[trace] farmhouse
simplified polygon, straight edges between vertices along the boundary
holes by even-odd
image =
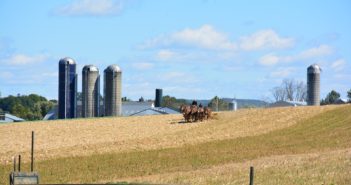
[[[279,101],[269,104],[268,108],[269,107],[291,107],[302,106],[306,106],[307,104],[306,102],[294,101]]]
[[[0,124],[2,123],[17,122],[21,122],[26,120],[23,119],[8,113],[2,112],[0,112]]]
[[[154,107],[154,103],[152,102],[139,102],[132,101],[128,102],[122,102],[122,116],[135,116],[150,115],[171,114],[179,114],[179,112],[169,108],[165,107]],[[57,115],[57,106],[56,106],[52,109],[51,109],[43,119],[44,120],[54,120],[58,118]],[[78,118],[82,117],[81,115],[82,105],[81,101],[77,101],[77,116]],[[100,104],[100,112],[102,116],[103,114],[104,109],[103,111],[102,101]]]

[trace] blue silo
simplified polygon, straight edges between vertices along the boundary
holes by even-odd
[[[65,57],[67,58],[62,58],[59,62],[59,75],[58,106],[58,119],[74,118],[76,117],[76,113],[77,101],[76,97],[77,91],[77,81],[76,66],[76,62],[71,58]]]

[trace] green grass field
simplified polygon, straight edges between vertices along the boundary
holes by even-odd
[[[248,170],[251,165],[255,166],[255,184],[351,184],[351,106],[341,106],[334,109],[325,111],[311,118],[300,120],[297,124],[281,129],[258,135],[228,139],[218,140],[173,148],[162,148],[154,150],[132,151],[125,152],[96,154],[85,156],[67,157],[37,161],[35,168],[39,171],[41,183],[97,183],[120,182],[124,181],[135,182],[194,184],[248,184]],[[8,174],[11,170],[12,165],[0,165],[0,184],[8,184]],[[29,169],[29,164],[24,164],[22,169]]]

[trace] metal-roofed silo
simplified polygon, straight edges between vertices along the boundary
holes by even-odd
[[[76,66],[76,62],[71,58],[68,57],[60,59],[59,64],[59,73],[58,104],[58,118],[60,119],[71,118],[75,118],[76,116],[76,112],[77,102],[76,98],[77,88],[77,81]]]
[[[99,106],[100,98],[99,100],[100,88],[100,78],[99,71],[97,67],[92,65],[87,65],[83,67],[82,74],[82,117],[98,117],[99,115]]]
[[[320,77],[321,69],[317,64],[313,64],[307,68],[307,104],[310,105],[314,105],[316,106],[320,105]]]
[[[109,65],[104,71],[104,110],[105,116],[120,116],[122,111],[121,109],[122,107],[121,93],[122,91],[122,72],[120,68],[116,65]]]
[[[237,109],[237,101],[235,100],[231,100],[233,101],[229,102],[228,109],[231,111],[236,111]]]
[[[157,107],[161,107],[162,105],[162,98],[163,94],[162,96],[163,92],[162,94],[162,89],[156,89],[155,98],[155,102],[154,106]]]

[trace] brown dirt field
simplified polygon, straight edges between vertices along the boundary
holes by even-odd
[[[236,112],[220,112],[215,119],[203,122],[182,124],[178,123],[182,120],[182,115],[165,115],[155,116],[107,118],[65,120],[49,121],[29,122],[0,125],[0,161],[4,164],[11,162],[11,157],[18,154],[22,154],[25,161],[29,160],[31,132],[33,129],[36,135],[35,148],[36,160],[41,160],[60,157],[73,156],[90,155],[94,153],[117,152],[122,152],[138,150],[146,150],[170,147],[177,147],[189,144],[193,144],[210,141],[262,134],[278,129],[286,128],[296,123],[301,119],[308,118],[328,110],[334,109],[339,106],[324,106],[320,107],[297,107],[281,108],[259,109],[243,109]]]

